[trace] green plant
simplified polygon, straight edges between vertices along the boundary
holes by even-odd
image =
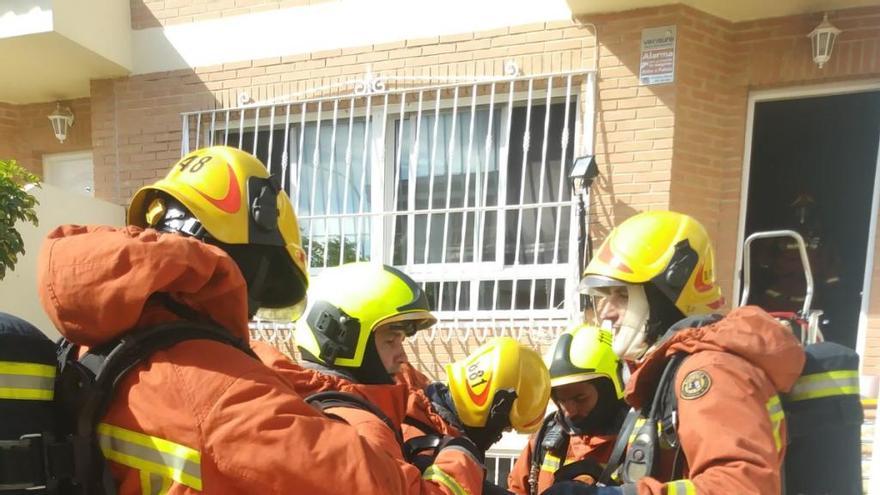
[[[25,221],[37,226],[38,222],[35,210],[38,200],[22,188],[25,184],[32,183],[39,187],[39,178],[22,167],[14,160],[0,160],[0,281],[4,278],[7,270],[12,270],[17,262],[19,255],[25,253],[23,240],[16,227],[16,222]]]

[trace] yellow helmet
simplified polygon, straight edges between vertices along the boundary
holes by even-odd
[[[298,223],[289,199],[277,181],[257,158],[241,150],[225,146],[214,146],[193,151],[178,161],[164,178],[151,185],[141,188],[132,198],[128,212],[128,224],[184,233],[221,246],[235,259],[248,283],[250,292],[257,284],[260,288],[256,302],[265,307],[285,307],[304,301],[308,280],[305,254],[302,248]]]
[[[538,352],[520,344],[511,337],[498,337],[481,346],[464,359],[445,365],[451,395],[459,418],[465,427],[484,427],[490,422],[498,400],[505,395],[514,399],[509,411],[509,425],[521,433],[532,433],[540,427],[550,395],[550,378],[547,368]]]
[[[623,399],[624,389],[620,374],[619,359],[612,347],[612,334],[608,331],[594,326],[583,324],[579,324],[568,329],[560,335],[554,343],[548,355],[550,379],[551,387],[555,388],[563,385],[602,378],[608,379],[612,383],[617,399]]]
[[[376,350],[370,337],[378,326],[394,322],[408,323],[408,336],[437,322],[430,310],[427,297],[419,285],[404,273],[391,266],[368,262],[357,262],[326,269],[315,280],[309,293],[309,302],[305,314],[296,322],[295,339],[304,359],[331,367],[362,371],[354,374],[362,381],[369,383],[376,378],[364,375],[371,373],[384,374],[381,381],[386,382],[384,367],[376,367]]]
[[[581,286],[584,290],[623,283],[628,284],[652,284],[686,316],[709,313],[720,309],[725,302],[714,276],[714,253],[707,233],[704,227],[690,216],[670,211],[651,211],[638,214],[628,219],[613,230],[585,269]]]

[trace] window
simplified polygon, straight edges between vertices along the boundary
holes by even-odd
[[[281,180],[295,207],[312,269],[319,275],[322,268],[358,260],[379,260],[401,267],[422,284],[437,315],[496,315],[500,313],[558,314],[577,280],[570,263],[574,251],[571,245],[572,207],[566,171],[575,153],[573,136],[578,112],[572,76],[544,79],[488,82],[320,99],[275,107],[209,112],[184,117],[184,129],[204,130],[203,140],[236,146],[258,155]]]

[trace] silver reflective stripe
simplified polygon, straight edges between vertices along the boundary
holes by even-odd
[[[0,387],[4,387],[26,389],[30,389],[53,390],[54,384],[54,377],[43,377],[19,375],[0,374]]]
[[[164,477],[150,473],[149,475],[150,487],[150,495],[162,495],[165,490],[163,490],[165,481]]]
[[[142,495],[166,495],[170,489],[172,479],[152,473],[144,471],[140,472],[141,491]]]

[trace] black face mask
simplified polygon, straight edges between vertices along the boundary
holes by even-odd
[[[573,420],[565,416],[560,408],[557,412],[557,419],[570,435],[593,435],[617,432],[617,420],[622,410],[628,407],[622,399],[618,399],[611,380],[603,377],[592,381],[598,392],[598,399],[596,405],[588,415],[577,420]]]

